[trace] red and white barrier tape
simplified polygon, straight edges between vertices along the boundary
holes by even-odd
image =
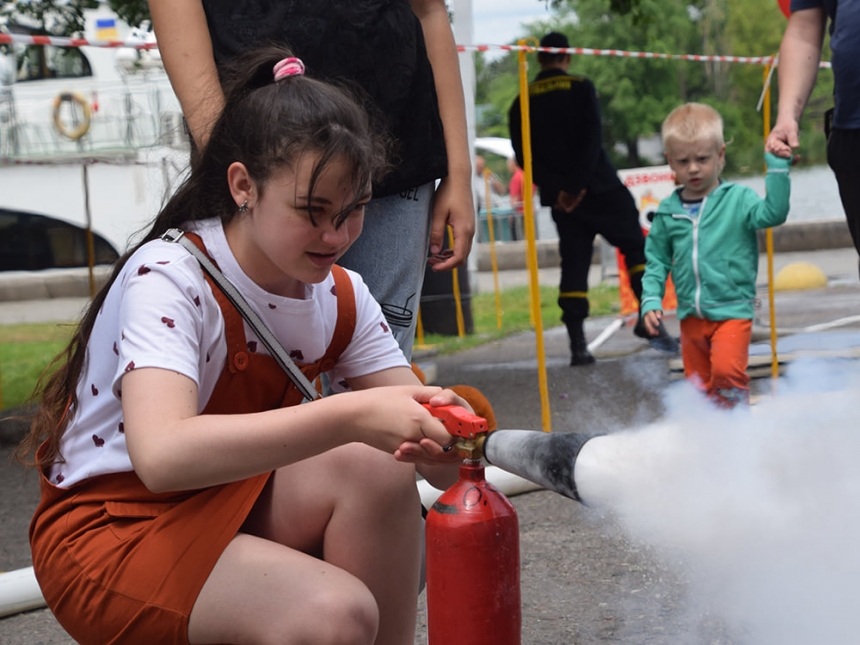
[[[751,57],[716,55],[680,54],[670,54],[664,53],[631,51],[612,49],[599,49],[575,47],[571,48],[539,47],[515,45],[457,45],[458,52],[478,51],[484,52],[494,49],[509,51],[544,52],[554,54],[564,53],[572,55],[581,55],[652,59],[683,60],[701,62],[723,62],[764,65],[774,64],[775,56],[765,56]],[[831,63],[827,61],[820,61],[820,67],[829,68]]]
[[[119,48],[123,47],[149,50],[158,48],[157,43],[137,40],[121,41],[91,41],[83,38],[61,37],[56,36],[34,35],[0,33],[0,44],[10,44],[15,43],[27,45],[50,45],[64,47],[79,47],[86,46],[106,48]]]
[[[496,49],[509,52],[523,50],[528,52],[567,53],[574,55],[583,55],[654,59],[684,60],[701,62],[708,61],[764,65],[773,63],[774,56],[743,57],[739,56],[685,54],[669,54],[665,53],[629,51],[613,49],[573,48],[549,48],[515,45],[499,45],[481,44],[479,45],[457,45],[457,51],[462,52],[476,51],[483,52]],[[123,47],[149,50],[158,48],[157,42],[129,41],[92,41],[82,38],[78,38],[0,33],[0,44],[18,43],[28,45],[50,45],[66,47],[77,47],[86,46],[108,48],[119,48]],[[822,61],[820,67],[830,67],[830,62]]]

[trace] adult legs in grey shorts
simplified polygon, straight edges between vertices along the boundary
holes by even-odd
[[[372,199],[366,210],[362,234],[338,263],[360,274],[381,306],[390,328],[407,359],[411,360],[420,297],[429,246],[431,209],[435,186],[433,182],[395,195]]]

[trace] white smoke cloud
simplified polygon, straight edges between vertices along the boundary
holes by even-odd
[[[706,403],[685,382],[670,390],[665,420],[634,431],[588,441],[576,464],[576,482],[586,503],[612,511],[631,535],[653,546],[667,561],[684,563],[693,602],[703,611],[718,614],[745,635],[744,642],[753,645],[853,645],[860,642],[860,434],[857,405],[860,388],[860,363],[845,361],[798,361],[792,365],[788,377],[779,381],[779,390],[753,407],[721,412]]]

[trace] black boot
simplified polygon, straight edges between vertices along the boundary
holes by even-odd
[[[570,340],[571,359],[570,364],[572,366],[589,365],[595,363],[595,359],[588,349],[584,334],[583,325],[583,319],[565,320]]]

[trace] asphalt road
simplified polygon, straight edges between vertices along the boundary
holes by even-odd
[[[539,491],[511,497],[519,517],[522,589],[523,643],[531,644],[720,645],[747,645],[746,634],[689,597],[688,571],[650,546],[630,536],[609,514],[579,504],[551,492]],[[546,373],[553,431],[613,432],[659,420],[665,411],[665,395],[676,381],[667,358],[633,336],[629,328],[622,329],[596,351],[597,365],[575,369],[567,365],[566,337],[560,327],[545,331]],[[437,384],[467,383],[480,389],[493,405],[500,428],[541,429],[541,405],[534,333],[526,333],[453,355],[428,358],[436,363]],[[860,287],[856,275],[856,256],[847,256],[843,267],[829,273],[835,286],[824,290],[777,293],[778,327],[793,332],[780,338],[781,353],[788,363],[802,353],[818,354],[834,360],[854,359],[860,350],[860,323],[850,318],[860,312]],[[8,443],[0,451],[0,571],[30,566],[25,530],[38,496],[36,479],[8,461],[11,449]],[[0,619],[0,643],[7,645],[66,645],[72,642],[45,608]],[[427,643],[423,595],[419,597],[420,616],[415,643]],[[591,319],[586,334],[592,340],[611,320]],[[753,391],[766,397],[773,387],[768,379],[753,380]],[[827,325],[836,321],[846,323],[810,333],[800,333],[812,325]],[[767,299],[764,293],[758,320],[768,321]],[[670,332],[677,332],[677,321],[667,320]],[[767,330],[757,324],[758,336],[766,336]],[[755,349],[767,356],[767,346]]]

